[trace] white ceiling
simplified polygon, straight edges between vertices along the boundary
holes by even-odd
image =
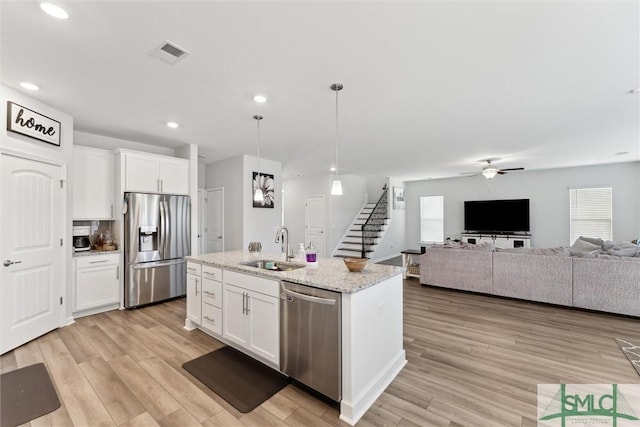
[[[640,160],[640,96],[627,93],[640,86],[640,11],[638,2],[512,1],[435,2],[243,1],[55,1],[69,11],[70,19],[62,22],[45,15],[34,0],[1,2],[1,82],[15,89],[24,79],[42,86],[33,96],[73,116],[77,130],[167,147],[196,143],[209,162],[242,154],[256,155],[256,125],[252,117],[256,112],[265,116],[261,124],[262,157],[282,162],[284,177],[326,171],[335,161],[335,95],[329,84],[340,81],[345,87],[340,94],[340,173],[368,173],[408,180],[446,177],[481,169],[483,158],[500,158],[497,167],[538,169]],[[191,55],[171,67],[146,55],[166,39],[190,51]],[[259,106],[251,99],[256,92],[268,95],[268,102]],[[174,131],[164,125],[170,119],[182,125]]]

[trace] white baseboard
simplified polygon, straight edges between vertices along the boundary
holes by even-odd
[[[370,386],[358,397],[356,402],[348,402],[343,399],[340,403],[340,419],[351,425],[355,425],[366,412],[371,407],[375,401],[384,391],[407,363],[405,351],[404,348],[391,363],[377,376],[373,379]]]

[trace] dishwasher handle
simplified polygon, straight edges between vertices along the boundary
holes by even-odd
[[[309,302],[327,305],[336,305],[336,300],[334,299],[318,297],[313,296],[296,292],[288,289],[282,288],[281,299],[285,300],[288,302],[293,302],[293,297]]]

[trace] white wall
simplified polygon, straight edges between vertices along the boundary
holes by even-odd
[[[532,246],[539,247],[569,246],[569,188],[580,188],[609,186],[613,187],[613,239],[617,241],[637,239],[640,235],[640,162],[614,164],[533,171],[514,172],[488,180],[481,176],[409,182],[405,184],[406,208],[406,244],[418,248],[420,227],[419,220],[419,196],[444,195],[445,237],[459,238],[464,226],[463,201],[470,200],[530,198],[530,207]]]
[[[282,183],[281,163],[264,159],[260,161],[260,171],[264,173],[273,174],[275,183],[275,208],[253,208],[252,201],[252,172],[257,170],[257,157],[244,155],[212,163],[207,165],[205,173],[205,188],[224,187],[224,231],[225,251],[243,249],[247,249],[249,241],[261,241],[263,248],[263,252],[280,252],[280,246],[274,242],[276,231],[281,223],[282,207],[281,203]]]
[[[348,228],[368,197],[368,202],[376,202],[382,193],[382,186],[392,183],[397,186],[402,186],[401,182],[370,175],[340,175],[344,191],[342,196],[330,196],[332,177],[330,173],[290,178],[283,181],[284,197],[284,222],[290,232],[291,242],[297,244],[304,241],[305,226],[304,221],[304,200],[305,196],[325,195],[327,228],[326,232],[326,257],[330,257],[333,251],[340,242]],[[374,257],[379,260],[398,255],[405,245],[405,211],[401,210],[396,213],[385,236],[382,240]]]
[[[244,184],[243,179],[243,157],[235,157],[206,165],[205,177],[205,188],[224,187],[224,239],[225,251],[243,249],[243,188]]]
[[[253,202],[252,173],[258,170],[258,158],[246,155],[243,158],[244,169],[243,178],[243,216],[244,220],[243,235],[243,244],[242,248],[246,249],[250,241],[257,241],[261,242],[263,251],[269,253],[278,253],[282,250],[280,244],[275,244],[275,236],[277,231],[281,225],[282,215],[282,172],[280,163],[262,158],[260,160],[260,172],[274,175],[274,208],[253,208]],[[296,248],[290,245],[292,249]]]
[[[291,241],[297,244],[304,241],[305,232],[304,203],[305,196],[311,196],[324,195],[326,203],[325,257],[331,257],[332,252],[339,242],[350,224],[365,202],[365,198],[367,190],[367,178],[363,175],[339,175],[343,188],[343,196],[334,196],[330,194],[332,179],[331,173],[327,173],[286,179],[283,184],[284,192],[284,221],[291,235]]]
[[[374,256],[374,260],[382,260],[398,256],[403,249],[417,249],[419,246],[406,244],[406,209],[393,209],[392,196],[393,187],[402,187],[406,184],[404,182],[393,178],[387,179],[388,192],[389,214],[390,218],[389,227],[380,242]]]
[[[191,237],[191,254],[196,255],[200,253],[201,241],[201,236],[199,233],[199,212],[198,181],[199,172],[198,153],[198,148],[197,144],[187,144],[176,149],[176,157],[187,159],[189,162],[189,193],[191,205],[191,223],[190,227]]]
[[[112,150],[115,149],[122,148],[151,153],[171,156],[175,156],[175,150],[171,148],[154,146],[155,145],[146,144],[123,139],[115,138],[79,131],[75,130],[74,132],[74,144]]]

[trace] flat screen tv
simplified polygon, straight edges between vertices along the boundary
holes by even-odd
[[[485,233],[489,232],[494,233],[507,233],[530,232],[530,224],[529,199],[511,199],[507,200],[498,200],[464,201],[464,226],[466,231],[471,232]]]

